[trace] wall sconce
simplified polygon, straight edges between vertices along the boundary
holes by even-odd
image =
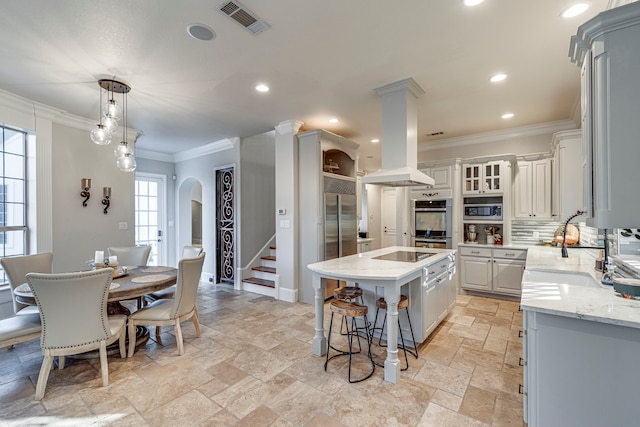
[[[81,196],[85,198],[82,203],[82,206],[85,207],[87,206],[87,201],[88,201],[90,197],[91,179],[87,178],[82,178],[81,182],[81,186],[82,190],[80,194]]]
[[[108,214],[108,210],[110,205],[111,189],[111,187],[103,187],[103,195],[102,204],[106,206],[105,207],[103,211],[105,213],[103,214]]]

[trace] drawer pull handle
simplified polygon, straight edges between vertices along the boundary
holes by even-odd
[[[519,330],[518,335],[519,339],[520,338],[524,337],[525,333],[525,331],[523,330]]]
[[[481,252],[477,251],[471,251],[472,254],[478,254]]]
[[[526,364],[526,363],[522,357],[520,357],[519,360],[518,365],[521,366],[525,366]]]
[[[524,394],[522,395],[526,394],[524,392],[524,388],[522,384],[519,384],[518,391],[519,394]]]
[[[505,256],[515,256],[515,253],[505,253]]]
[[[518,311],[521,312],[522,312],[522,307],[520,304],[518,307]]]

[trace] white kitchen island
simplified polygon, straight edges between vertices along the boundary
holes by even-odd
[[[337,279],[348,283],[383,287],[385,299],[387,303],[387,325],[398,325],[398,303],[400,298],[402,286],[418,279],[423,282],[431,276],[436,276],[442,264],[455,267],[455,250],[406,247],[394,246],[358,254],[315,263],[307,266],[312,272],[313,287],[315,291],[315,335],[313,339],[313,353],[319,356],[325,355],[327,348],[326,338],[324,330],[324,313],[325,283],[324,279]],[[398,383],[401,368],[397,349],[398,329],[390,326],[387,330],[387,357],[384,364],[384,380],[394,383]],[[376,257],[394,254],[400,252],[427,254],[425,258],[412,262],[376,259]]]

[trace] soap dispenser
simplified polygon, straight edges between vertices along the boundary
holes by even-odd
[[[615,267],[610,257],[607,258],[606,270],[603,275],[601,281],[601,283],[605,285],[611,286],[613,285],[614,273]]]

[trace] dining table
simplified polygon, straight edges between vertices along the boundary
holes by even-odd
[[[125,268],[119,267],[110,286],[107,302],[107,315],[123,314],[127,316],[131,314],[130,310],[121,303],[121,301],[142,298],[146,295],[172,286],[177,283],[177,269],[169,266],[126,266]],[[14,296],[18,302],[29,305],[37,305],[35,298],[28,283],[23,283],[13,290]],[[149,337],[149,329],[140,325],[136,330],[136,348],[145,345]],[[112,349],[108,348],[108,355],[119,351],[116,344]]]

